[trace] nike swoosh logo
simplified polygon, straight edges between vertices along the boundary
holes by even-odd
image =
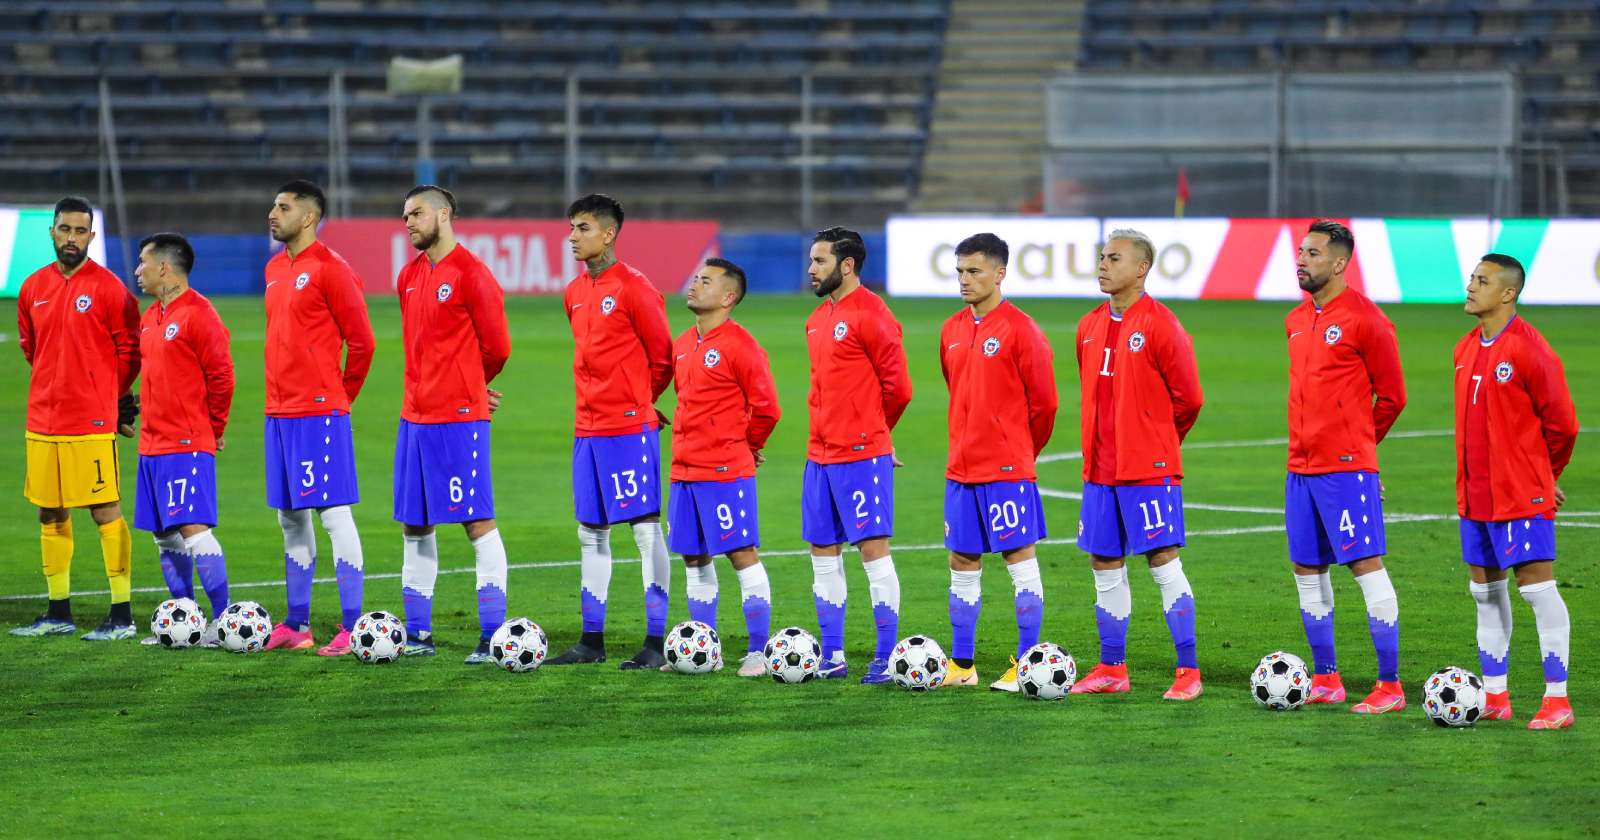
[[[39,301],[34,301],[32,305],[35,307],[49,303],[49,299],[45,300]]]
[[[310,495],[315,492],[315,488],[306,490],[300,492],[299,495],[303,497]]]
[[[679,354],[675,357],[678,359],[682,359],[688,354]]]
[[[863,519],[857,523],[855,527],[858,529],[862,529],[867,524],[867,520]]]
[[[414,290],[417,287],[408,287],[404,290],[407,294],[408,293]]]
[[[1511,556],[1515,550],[1515,546],[1509,546],[1504,552],[1506,556]]]
[[[452,512],[458,510],[463,506],[458,504],[459,505],[454,505],[448,506],[448,510]]]
[[[168,516],[173,516],[181,512],[181,508],[170,508],[167,512]]]
[[[270,288],[275,285],[281,281],[271,281],[266,284],[266,288]]]
[[[1009,538],[1017,532],[1015,530],[1011,530],[1006,532],[999,535],[998,538],[1003,540]]]
[[[1303,331],[1297,331],[1289,334],[1289,340],[1303,333]]]
[[[1085,344],[1095,341],[1096,340],[1091,338],[1091,339],[1082,340],[1080,343]]]
[[[576,309],[581,308],[581,307],[586,304],[581,303],[580,304],[576,304],[571,307],[571,309],[575,311]]]
[[[628,507],[632,503],[624,501],[619,504],[619,509],[624,509]]]
[[[1457,370],[1464,368],[1464,365],[1456,365],[1455,368]]]
[[[729,539],[734,533],[730,531],[728,533],[721,535],[720,539],[725,540]]]
[[[106,489],[104,485],[91,490],[91,495],[102,491]]]
[[[149,327],[141,327],[141,334],[149,331]]]
[[[948,345],[946,349],[953,349],[960,346],[960,342],[956,342]]]
[[[817,330],[814,328],[810,328],[812,329],[807,329],[806,334],[809,335],[815,333]]]
[[[1348,543],[1342,544],[1341,549],[1343,551],[1347,551],[1354,547],[1357,544],[1355,540]]]
[[[1152,530],[1146,530],[1146,540],[1153,539],[1161,535],[1165,531],[1165,527]]]

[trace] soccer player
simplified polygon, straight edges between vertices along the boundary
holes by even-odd
[[[1203,687],[1196,658],[1195,601],[1178,552],[1185,542],[1180,444],[1195,423],[1204,401],[1192,341],[1173,312],[1144,291],[1148,273],[1154,262],[1154,248],[1146,234],[1123,228],[1109,233],[1098,263],[1099,288],[1110,299],[1084,315],[1078,323],[1075,343],[1081,395],[1081,432],[1084,479],[1077,546],[1090,556],[1096,593],[1095,617],[1101,646],[1100,661],[1072,688],[1073,693],[1119,693],[1131,690],[1126,663],[1126,642],[1132,602],[1125,557],[1142,553],[1160,593],[1164,615],[1176,652],[1175,678],[1162,698],[1186,702],[1200,697]]]
[[[77,631],[70,608],[70,569],[74,548],[70,509],[87,507],[96,524],[111,595],[110,613],[100,626],[82,637],[92,641],[132,638],[135,634],[131,613],[131,536],[120,507],[118,454],[113,434],[132,435],[134,399],[125,396],[139,371],[138,304],[119,278],[87,257],[94,236],[92,207],[83,198],[67,197],[56,203],[50,232],[57,259],[24,280],[17,303],[18,344],[31,369],[27,401],[25,497],[39,508],[40,542],[48,601],[47,611],[33,622],[9,631],[14,636],[66,635]]]
[[[265,269],[265,455],[267,503],[274,508],[283,535],[288,613],[270,635],[266,649],[303,649],[315,646],[308,617],[317,555],[311,514],[315,511],[331,541],[342,618],[336,635],[316,654],[335,657],[349,653],[349,629],[361,613],[364,587],[363,549],[350,507],[359,501],[350,413],[371,366],[375,341],[364,301],[362,281],[344,259],[317,240],[317,228],[326,213],[326,199],[319,186],[297,179],[279,188],[268,216],[269,232],[285,248],[269,260]]]
[[[823,662],[819,677],[843,679],[848,675],[843,643],[847,587],[840,548],[845,543],[856,545],[864,565],[877,632],[875,655],[861,681],[865,684],[888,683],[887,660],[897,641],[900,587],[889,545],[893,531],[894,467],[899,466],[890,433],[909,403],[912,391],[900,325],[881,298],[863,286],[858,275],[866,257],[865,244],[857,232],[836,226],[816,233],[809,255],[809,275],[814,293],[823,300],[806,321],[806,338],[810,360],[810,435],[802,488],[802,536],[810,545],[814,576],[813,591],[821,634]]]
[[[1517,315],[1516,304],[1525,282],[1525,269],[1516,258],[1493,253],[1484,255],[1469,279],[1465,311],[1479,320],[1454,349],[1456,480],[1462,554],[1471,578],[1470,590],[1477,607],[1477,635],[1480,663],[1488,696],[1484,720],[1508,720],[1512,715],[1507,679],[1507,661],[1512,624],[1506,572],[1513,571],[1520,594],[1534,612],[1546,685],[1543,701],[1528,729],[1569,728],[1575,719],[1566,692],[1570,630],[1568,610],[1554,580],[1555,538],[1554,519],[1566,496],[1556,483],[1571,457],[1579,427],[1560,359],[1538,331]]]
[[[578,643],[546,663],[552,665],[605,662],[604,630],[612,563],[609,528],[614,524],[630,524],[641,558],[646,619],[645,639],[639,651],[619,665],[622,670],[656,669],[666,662],[662,654],[671,578],[670,560],[660,524],[661,505],[659,419],[654,403],[672,381],[671,336],[663,296],[640,271],[617,259],[614,246],[625,216],[621,205],[607,195],[589,195],[575,201],[568,209],[571,251],[586,267],[565,289],[564,305],[575,343],[573,370],[576,399],[572,484],[580,547],[580,591],[582,635]]]
[[[771,597],[769,579],[756,551],[760,541],[755,472],[765,459],[761,452],[781,415],[767,353],[743,327],[731,319],[731,310],[744,298],[747,277],[738,265],[718,257],[706,260],[692,279],[686,297],[687,306],[695,315],[695,325],[678,336],[673,345],[678,410],[670,473],[669,548],[683,556],[686,568],[686,596],[690,618],[717,627],[718,583],[712,555],[726,553],[738,576],[749,643],[737,675],[751,678],[765,674],[762,652],[770,632]]]
[[[210,301],[188,284],[194,264],[194,252],[188,240],[176,233],[160,233],[142,240],[135,276],[142,291],[156,299],[145,311],[140,323],[144,423],[140,432],[134,526],[153,533],[164,578],[173,598],[193,598],[196,571],[211,607],[211,618],[201,644],[217,646],[216,619],[230,601],[224,552],[212,530],[218,521],[215,455],[225,447],[224,435],[235,385],[228,331]],[[152,635],[143,644],[157,644]]]
[[[1315,674],[1307,703],[1340,703],[1347,696],[1337,666],[1334,640],[1333,591],[1328,569],[1333,563],[1350,568],[1366,599],[1369,629],[1378,659],[1378,681],[1369,696],[1350,710],[1363,715],[1401,711],[1406,703],[1398,677],[1398,602],[1383,560],[1386,548],[1377,448],[1402,411],[1406,398],[1394,326],[1374,303],[1347,285],[1344,274],[1355,248],[1351,231],[1336,222],[1320,220],[1311,224],[1297,251],[1297,280],[1310,297],[1288,313],[1285,324],[1290,362],[1288,409],[1289,442],[1285,500],[1285,522],[1306,635],[1313,654]]]
[[[1048,536],[1036,482],[1036,459],[1052,435],[1058,400],[1049,341],[1034,321],[1001,295],[1009,254],[1008,244],[992,233],[980,233],[964,239],[956,248],[958,281],[964,306],[943,323],[939,348],[941,367],[949,392],[948,424],[949,442],[944,508],[945,538],[951,572],[948,606],[953,635],[951,666],[946,686],[978,686],[974,660],[976,629],[981,606],[982,554],[1001,553],[1013,582],[1018,641],[1010,669],[990,688],[1017,692],[1015,660],[1039,641],[1044,593],[1034,544]]]
[[[405,359],[404,391],[394,466],[394,518],[404,525],[402,588],[408,635],[404,654],[430,656],[435,653],[431,615],[438,564],[436,524],[462,523],[475,553],[480,639],[465,665],[489,661],[489,639],[505,620],[507,564],[505,547],[495,522],[490,450],[490,416],[498,407],[501,394],[487,387],[509,359],[510,343],[502,289],[486,265],[457,242],[452,229],[458,206],[452,193],[435,185],[420,185],[408,192],[402,214],[411,244],[419,253],[397,277]]]

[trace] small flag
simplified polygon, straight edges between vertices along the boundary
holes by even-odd
[[[1188,201],[1190,197],[1190,189],[1185,168],[1180,167],[1177,176],[1176,193],[1174,211],[1175,218],[1182,218]]]

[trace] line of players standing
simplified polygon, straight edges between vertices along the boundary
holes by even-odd
[[[614,253],[624,211],[611,197],[590,194],[569,207],[572,254],[586,265],[563,297],[575,341],[576,408],[572,479],[580,545],[582,637],[548,665],[604,662],[611,526],[629,523],[641,553],[647,637],[622,669],[659,669],[670,593],[669,549],[684,556],[689,617],[716,626],[718,586],[713,556],[727,554],[737,574],[749,645],[739,675],[763,674],[759,653],[769,634],[771,589],[760,559],[756,472],[780,412],[766,352],[730,314],[745,295],[745,272],[727,259],[706,259],[685,294],[696,325],[672,340],[660,291]],[[157,300],[142,315],[118,278],[85,257],[93,234],[89,204],[71,197],[58,203],[51,229],[58,260],[27,278],[17,305],[21,347],[30,364],[26,496],[39,507],[48,612],[12,635],[72,634],[68,578],[73,544],[68,508],[88,506],[98,527],[112,594],[112,613],[85,640],[130,638],[130,535],[120,513],[113,429],[129,436],[140,407],[128,390],[143,370],[143,406],[135,526],[153,533],[170,592],[191,598],[196,571],[215,615],[229,602],[224,556],[216,537],[215,453],[221,449],[234,384],[226,330],[209,302],[187,284],[194,251],[179,234],[157,234],[140,243],[139,287]],[[1073,693],[1129,692],[1125,650],[1132,601],[1124,558],[1144,554],[1160,594],[1178,665],[1165,699],[1191,701],[1203,693],[1195,646],[1195,602],[1177,550],[1185,543],[1180,446],[1204,403],[1192,343],[1174,314],[1143,291],[1154,248],[1141,232],[1119,229],[1106,237],[1098,280],[1109,300],[1081,318],[1073,343],[1080,379],[1084,487],[1077,542],[1092,561],[1101,656]],[[1316,667],[1309,703],[1345,701],[1334,648],[1331,565],[1349,566],[1363,593],[1379,667],[1375,689],[1351,711],[1380,715],[1406,706],[1398,675],[1398,601],[1382,560],[1386,550],[1376,449],[1406,404],[1394,327],[1374,303],[1344,282],[1355,241],[1342,224],[1316,221],[1299,246],[1296,275],[1308,298],[1287,315],[1290,441],[1284,517],[1305,630]],[[1505,669],[1511,627],[1508,572],[1535,613],[1546,679],[1545,699],[1530,728],[1568,727],[1574,719],[1565,695],[1569,620],[1553,578],[1555,511],[1565,499],[1555,482],[1570,458],[1578,427],[1558,356],[1514,308],[1526,274],[1514,257],[1486,254],[1468,281],[1466,311],[1480,321],[1455,347],[1457,482],[1462,555],[1470,570],[1490,720],[1511,717]],[[406,380],[394,466],[394,518],[404,525],[402,588],[411,655],[434,655],[431,608],[438,563],[435,525],[460,522],[475,550],[481,637],[467,664],[487,661],[487,639],[505,618],[506,553],[494,520],[489,421],[502,396],[488,387],[510,356],[502,290],[486,266],[454,240],[455,197],[427,184],[407,194],[403,219],[417,256],[399,275]],[[344,655],[364,591],[362,546],[349,507],[358,501],[349,411],[364,382],[375,347],[357,276],[315,236],[327,202],[315,184],[294,180],[276,193],[268,229],[286,247],[266,265],[266,488],[284,535],[288,614],[272,632],[269,649],[311,649],[310,596],[316,561],[313,510],[331,537],[342,625],[318,655]],[[950,397],[945,520],[953,662],[947,686],[978,686],[975,659],[982,555],[1000,553],[1013,580],[1018,655],[1039,640],[1044,591],[1034,546],[1048,535],[1034,465],[1052,434],[1058,399],[1049,340],[1031,319],[1001,295],[1009,248],[994,234],[977,233],[955,249],[962,307],[943,324],[938,352]],[[898,630],[900,588],[891,553],[896,458],[890,433],[913,396],[899,323],[858,277],[867,253],[858,233],[834,227],[818,233],[809,254],[811,287],[822,301],[808,320],[810,441],[802,491],[802,536],[810,545],[825,678],[846,678],[844,544],[860,549],[878,637],[862,683],[882,683]],[[679,395],[668,490],[659,487],[659,428],[674,424],[654,406],[670,383]],[[990,688],[1016,691],[1016,661]],[[658,516],[666,494],[671,527],[664,536]]]

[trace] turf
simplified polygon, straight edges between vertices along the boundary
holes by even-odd
[[[1184,561],[1196,593],[1205,697],[1187,706],[1161,702],[1173,656],[1153,584],[1136,563],[1130,647],[1132,694],[1043,704],[987,691],[945,690],[922,696],[848,682],[788,687],[733,677],[618,673],[613,663],[515,675],[457,664],[476,638],[470,547],[457,528],[441,531],[442,569],[436,603],[440,657],[375,668],[299,654],[236,655],[0,636],[0,789],[7,791],[0,835],[57,836],[234,830],[326,836],[462,832],[686,836],[828,834],[1050,836],[1076,829],[1151,836],[1433,830],[1526,836],[1596,834],[1597,679],[1587,656],[1600,638],[1596,574],[1600,518],[1564,517],[1558,575],[1573,618],[1571,691],[1579,723],[1563,734],[1525,732],[1541,686],[1533,617],[1517,598],[1510,674],[1517,720],[1464,731],[1437,731],[1416,707],[1423,676],[1451,662],[1476,670],[1473,612],[1451,518],[1390,524],[1391,567],[1402,609],[1402,676],[1414,705],[1403,714],[1368,720],[1331,707],[1275,715],[1257,709],[1246,693],[1247,673],[1261,654],[1280,648],[1306,653],[1278,514],[1192,510]],[[508,303],[514,346],[493,431],[499,520],[512,561],[509,610],[542,623],[558,650],[578,635],[577,549],[570,507],[570,337],[555,300],[518,298]],[[893,300],[910,350],[916,396],[899,429],[897,563],[903,583],[903,630],[949,639],[941,519],[945,392],[937,370],[936,335],[952,301]],[[752,297],[736,313],[771,353],[784,411],[759,478],[776,627],[815,622],[798,522],[807,375],[802,323],[813,302],[799,297]],[[1283,436],[1286,376],[1281,303],[1211,302],[1174,305],[1194,336],[1207,400],[1190,444],[1268,440]],[[259,299],[220,299],[217,305],[232,330],[239,385],[220,468],[221,527],[236,599],[259,599],[276,616],[284,609],[280,536],[261,490],[262,320]],[[1410,402],[1393,438],[1381,450],[1390,513],[1449,515],[1454,511],[1452,439],[1449,395],[1452,345],[1471,323],[1455,306],[1387,306],[1400,331]],[[354,418],[365,502],[356,509],[367,552],[368,606],[399,612],[400,529],[389,519],[389,479],[401,369],[396,306],[371,301],[380,352]],[[24,623],[41,609],[36,517],[20,493],[26,366],[13,348],[0,348],[0,427],[14,430],[0,461],[15,490],[0,499],[0,625]],[[1053,540],[1040,551],[1047,596],[1044,636],[1069,647],[1086,670],[1097,654],[1088,563],[1072,546],[1077,502],[1057,497],[1046,502]],[[1185,452],[1189,502],[1275,509],[1281,505],[1284,446],[1270,443]],[[1563,355],[1581,419],[1600,415],[1600,363],[1593,311],[1570,307],[1526,312]],[[1063,398],[1051,454],[1079,448],[1071,329],[1090,301],[1023,301],[1059,350],[1056,367]],[[1008,576],[991,561],[979,639],[979,675],[997,677],[1014,642]],[[1341,664],[1353,694],[1364,691],[1375,666],[1356,585],[1336,576]],[[636,646],[643,627],[638,565],[619,562],[610,591],[612,663]],[[80,625],[93,625],[108,603],[91,521],[79,512],[74,604]],[[1563,483],[1573,512],[1600,511],[1600,441],[1585,433]],[[864,576],[852,558],[847,643],[854,667],[866,665],[872,636]],[[730,650],[743,647],[735,579],[722,561],[722,623]],[[1078,490],[1081,462],[1066,457],[1040,466],[1043,488]],[[135,587],[162,586],[149,537],[135,534]],[[320,640],[337,620],[336,589],[318,584],[312,614]],[[131,501],[134,447],[123,444],[122,493]],[[135,615],[147,615],[162,595],[148,588],[135,594]],[[684,619],[682,571],[674,573],[672,621]],[[630,533],[613,535],[618,557],[635,557]],[[691,323],[677,299],[669,305],[675,331]]]

